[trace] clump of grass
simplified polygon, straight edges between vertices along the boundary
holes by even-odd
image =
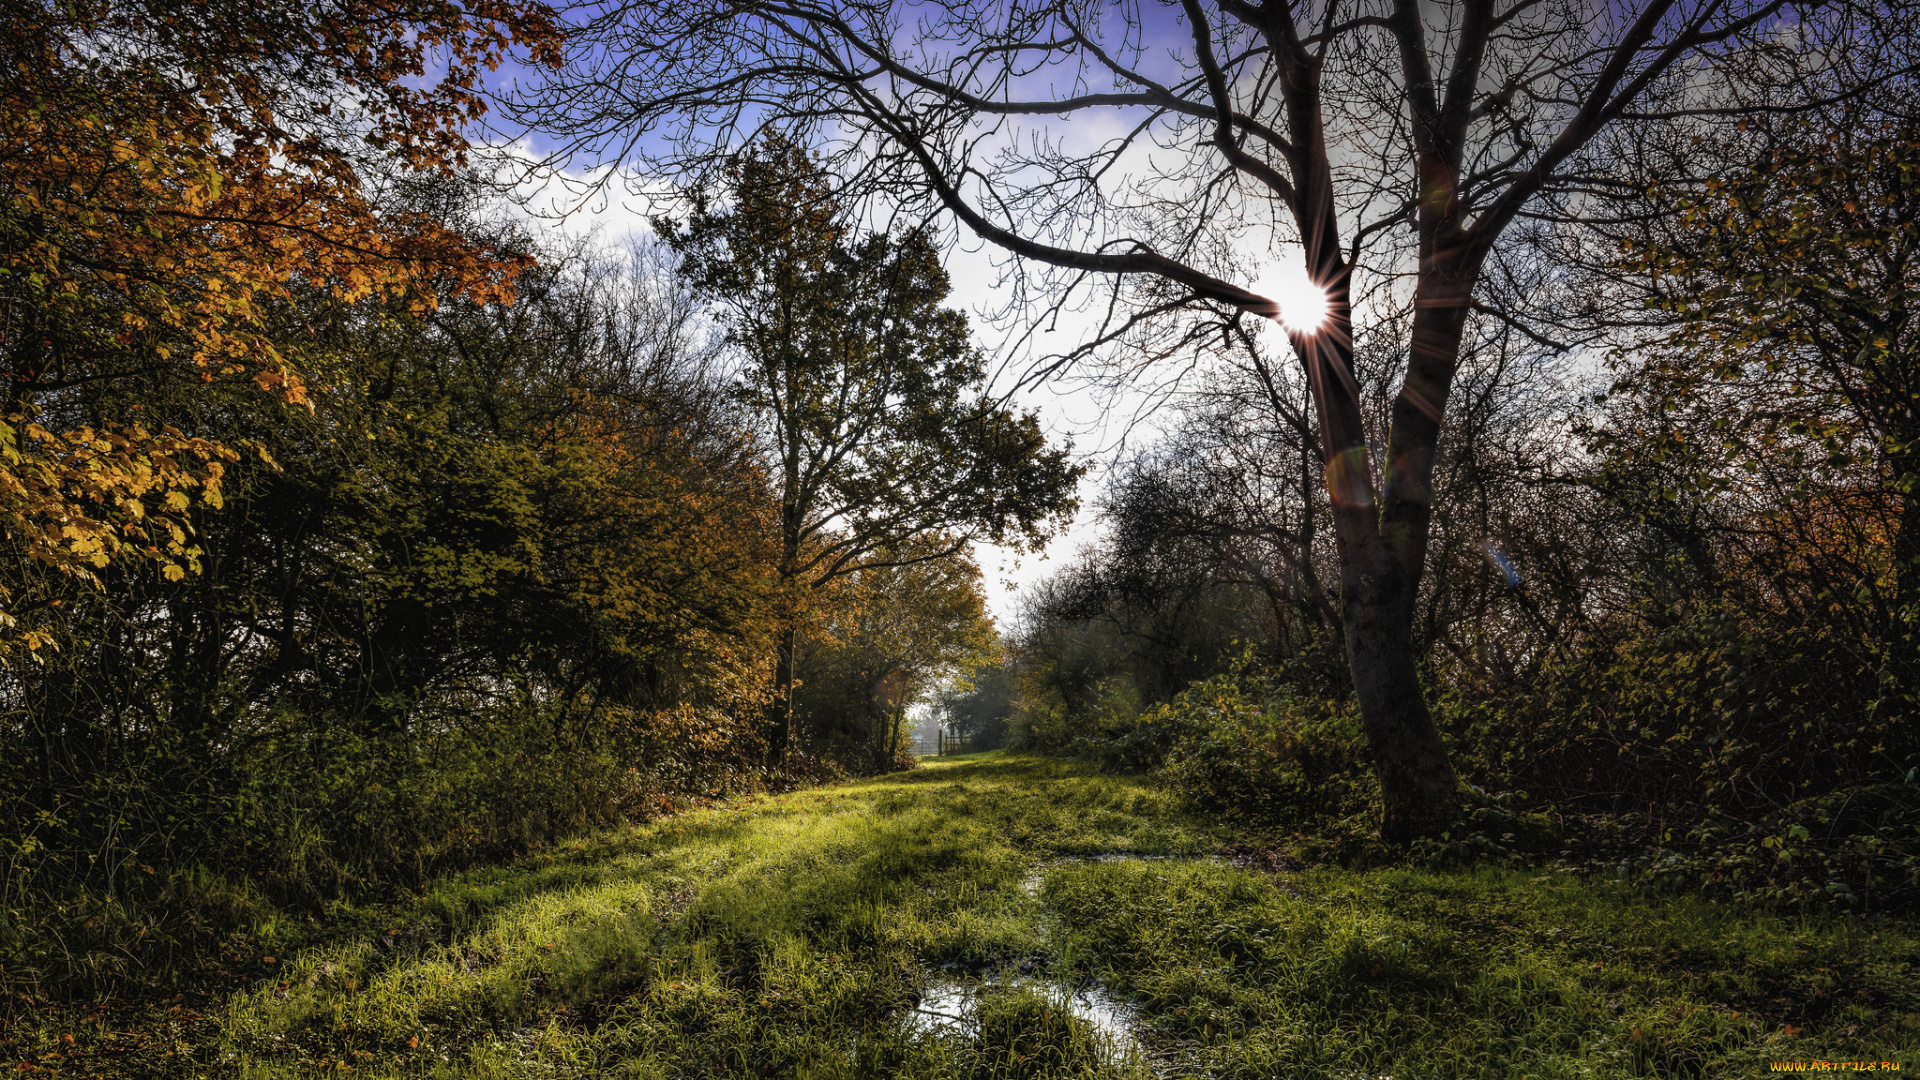
[[[1113,1049],[1105,1045],[1089,1023],[1072,1015],[1063,1005],[1030,987],[1014,987],[986,996],[979,1009],[977,1046],[972,1061],[974,1075],[1013,1078],[1098,1075],[1112,1065]]]

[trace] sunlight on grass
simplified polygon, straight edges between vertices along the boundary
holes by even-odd
[[[1674,898],[1650,901],[1565,875],[1488,870],[1454,873],[1324,871],[1276,878],[1211,860],[1092,858],[1104,855],[1206,856],[1225,838],[1181,815],[1161,790],[1055,762],[991,755],[839,787],[748,801],[599,836],[551,862],[471,874],[442,883],[369,940],[312,952],[289,963],[278,980],[234,1001],[223,1022],[226,1049],[244,1077],[819,1076],[1143,1076],[1154,1070],[1221,1076],[1749,1076],[1770,1057],[1896,1057],[1920,1044],[1914,941],[1888,924],[1794,921]],[[1105,1041],[1043,989],[1093,980],[1135,1005],[1146,1060]],[[981,1003],[968,1030],[905,1022],[936,972],[1030,971],[1023,980],[977,980]]]

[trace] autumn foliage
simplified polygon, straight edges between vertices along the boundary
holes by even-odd
[[[34,2],[11,0],[0,7],[0,156],[6,179],[0,214],[0,349],[7,383],[0,418],[0,523],[23,556],[88,581],[116,558],[157,559],[174,578],[198,566],[186,514],[194,500],[218,508],[224,472],[239,449],[154,423],[132,402],[116,415],[85,413],[73,400],[76,387],[157,372],[188,380],[244,379],[290,403],[306,403],[306,342],[271,332],[267,313],[297,290],[320,288],[345,301],[406,294],[427,305],[437,292],[417,287],[429,274],[476,298],[505,298],[523,261],[463,238],[429,216],[381,207],[378,183],[397,173],[445,173],[464,164],[464,124],[481,113],[475,78],[517,49],[534,63],[552,61],[557,40],[550,13],[541,5],[436,2],[387,4]],[[36,649],[51,639],[18,620],[30,596],[4,598],[10,643]]]
[[[1104,538],[1034,590],[1010,641],[989,620],[973,544],[1039,548],[1071,516],[1084,467],[988,385],[991,367],[954,295],[937,229],[879,229],[800,133],[768,131],[723,155],[655,235],[619,253],[534,235],[467,162],[491,68],[561,63],[560,17],[540,3],[440,0],[0,0],[0,849],[0,1007],[197,987],[265,944],[286,953],[320,916],[472,865],[534,854],[567,834],[712,798],[906,766],[915,705],[947,691],[943,718],[968,738],[1091,756],[1110,769],[1157,769],[1196,805],[1299,840],[1303,858],[1558,859],[1587,870],[1660,858],[1657,885],[1866,911],[1920,902],[1913,716],[1920,710],[1920,215],[1920,139],[1906,120],[1795,127],[1689,185],[1617,183],[1619,218],[1579,225],[1610,308],[1565,313],[1586,336],[1586,391],[1549,387],[1565,347],[1476,308],[1464,318],[1458,395],[1436,421],[1431,526],[1408,597],[1420,674],[1396,706],[1431,715],[1468,787],[1441,838],[1387,851],[1352,676],[1353,627],[1308,373],[1281,371],[1241,332],[1183,337],[1205,364],[1160,441],[1108,475]],[[1369,355],[1421,319],[1418,302],[1355,342],[1356,388],[1376,428],[1398,392]]]

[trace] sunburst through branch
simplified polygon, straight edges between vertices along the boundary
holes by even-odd
[[[1277,307],[1276,321],[1291,334],[1312,334],[1324,329],[1329,320],[1331,312],[1330,298],[1325,287],[1314,281],[1304,268],[1294,265],[1279,264],[1270,267],[1253,285],[1253,291],[1273,301]]]

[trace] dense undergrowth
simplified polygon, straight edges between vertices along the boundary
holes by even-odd
[[[358,911],[410,895],[436,877],[474,866],[544,858],[569,836],[620,821],[646,821],[729,797],[799,788],[848,775],[836,762],[796,753],[779,773],[761,767],[753,741],[722,743],[712,755],[655,752],[639,742],[607,738],[556,743],[548,726],[496,723],[417,744],[386,745],[323,729],[277,743],[177,806],[112,774],[101,777],[88,815],[46,823],[97,832],[117,823],[153,831],[108,837],[100,849],[121,864],[104,872],[70,849],[34,846],[31,832],[0,865],[0,992],[0,1017],[76,1002],[126,1007],[161,1000],[197,1002],[259,968],[262,957],[286,952],[352,924]]]
[[[1728,771],[1724,756],[1708,749],[1686,764],[1694,780],[1671,802],[1595,806],[1569,794],[1581,785],[1556,782],[1555,771],[1623,725],[1566,723],[1537,733],[1553,747],[1536,746],[1511,724],[1488,719],[1486,706],[1449,703],[1439,713],[1461,768],[1477,784],[1464,791],[1455,827],[1402,853],[1378,843],[1379,798],[1363,733],[1350,704],[1303,694],[1244,660],[1150,708],[1116,695],[1086,723],[1026,731],[1029,742],[1047,742],[1108,769],[1158,775],[1193,806],[1274,838],[1298,862],[1363,866],[1460,864],[1485,861],[1578,868],[1652,893],[1692,892],[1731,900],[1838,908],[1858,914],[1912,910],[1920,900],[1920,783],[1838,783],[1796,798],[1789,784],[1777,800],[1710,800],[1717,773]],[[1676,768],[1675,758],[1692,755],[1700,740],[1649,726],[1645,746],[1626,749],[1664,758],[1646,771]]]
[[[1683,193],[1655,170],[1624,185],[1637,210],[1595,230],[1593,243],[1566,268],[1591,288],[1593,353],[1518,343],[1498,319],[1476,321],[1455,369],[1431,476],[1408,488],[1426,509],[1405,540],[1417,566],[1397,599],[1425,701],[1420,709],[1408,678],[1392,694],[1407,726],[1377,711],[1368,747],[1353,703],[1380,692],[1365,583],[1381,572],[1347,535],[1322,433],[1309,421],[1320,402],[1311,367],[1221,356],[1171,408],[1165,436],[1112,469],[1098,501],[1102,536],[1025,594],[1008,664],[958,697],[949,714],[969,731],[1006,735],[1006,745],[1085,756],[1111,769],[1159,771],[1197,803],[1289,838],[1306,856],[1366,865],[1381,812],[1368,774],[1376,762],[1434,761],[1423,787],[1450,789],[1440,758],[1465,785],[1458,819],[1419,858],[1555,860],[1653,888],[1864,913],[1911,909],[1920,896],[1920,526],[1913,417],[1872,403],[1913,398],[1913,288],[1911,265],[1920,164],[1912,116],[1865,109],[1784,124]],[[1371,357],[1355,368],[1362,413],[1406,417],[1408,380]],[[1383,477],[1406,448],[1385,427],[1368,431]],[[1409,340],[1400,314],[1369,330],[1376,342]],[[1833,280],[1831,266],[1897,266],[1880,276]],[[1900,312],[1859,321],[1840,310]]]
[[[353,910],[328,941],[250,967],[245,986],[188,1025],[162,1010],[138,1019],[69,1012],[13,1027],[8,1052],[32,1070],[67,1076],[1125,1077],[1164,1073],[1221,1077],[1751,1076],[1773,1059],[1911,1060],[1920,1046],[1919,944],[1910,924],[1658,895],[1583,873],[1501,867],[1274,870],[1285,858],[1251,836],[1191,814],[1166,786],[1056,760],[997,755],[776,797],[749,797],[645,824],[594,833],[513,864],[443,877],[405,901]],[[965,985],[974,1004],[965,1026],[916,1024],[917,1006],[943,985]],[[1114,1036],[1069,1007],[1069,992],[1091,985],[1118,1000],[1130,1023]]]

